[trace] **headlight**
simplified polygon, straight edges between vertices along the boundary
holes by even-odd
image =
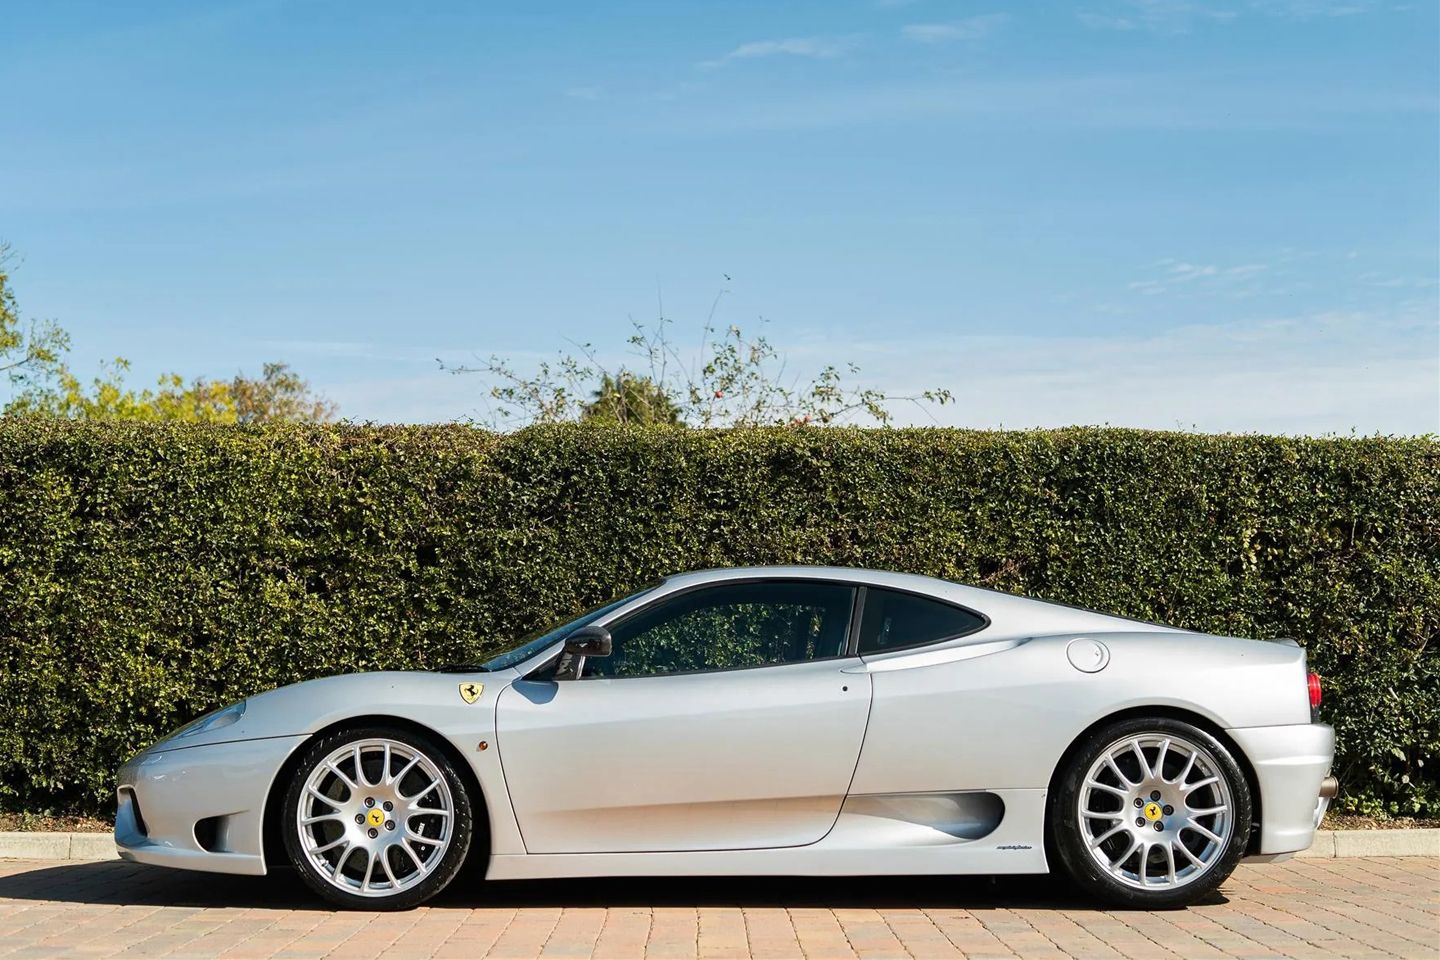
[[[246,701],[242,701],[206,714],[201,717],[186,724],[165,737],[161,742],[170,741],[224,728],[235,723],[244,715],[246,708]]]

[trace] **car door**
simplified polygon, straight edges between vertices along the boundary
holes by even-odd
[[[855,590],[848,584],[808,581],[733,581],[673,593],[611,625],[612,656],[588,659],[582,678],[558,681],[541,675],[512,683],[497,701],[497,739],[506,782],[527,851],[534,853],[623,852],[739,849],[804,845],[821,839],[837,819],[858,759],[869,707],[870,680],[849,652]]]

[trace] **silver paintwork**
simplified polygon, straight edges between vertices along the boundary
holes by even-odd
[[[1253,769],[1262,813],[1258,854],[1275,857],[1306,848],[1312,840],[1317,796],[1334,752],[1331,728],[1310,722],[1304,651],[1293,645],[1196,634],[917,576],[839,568],[781,567],[706,571],[678,575],[595,621],[602,626],[679,589],[736,579],[819,579],[896,588],[956,602],[987,615],[989,626],[969,636],[925,647],[801,664],[666,677],[547,682],[522,679],[556,652],[552,647],[512,670],[470,674],[391,672],[349,675],[297,684],[249,698],[244,715],[228,726],[154,746],[122,766],[116,838],[123,857],[144,862],[244,873],[266,872],[260,823],[278,770],[313,734],[349,722],[400,718],[428,729],[474,771],[489,823],[490,877],[689,874],[1043,873],[1045,797],[1060,757],[1085,729],[1125,709],[1185,710],[1220,728]],[[224,849],[204,852],[193,837],[196,819],[221,816]],[[1070,646],[1079,639],[1105,648],[1104,663],[1082,655]],[[485,685],[474,704],[462,701],[456,685],[467,680]],[[134,824],[132,794],[149,828],[143,835]],[[998,823],[985,812],[1000,803]]]
[[[1255,775],[1261,800],[1260,854],[1301,852],[1310,846],[1329,800],[1320,797],[1321,784],[1330,771],[1334,750],[1334,731],[1329,725],[1315,723],[1258,726],[1226,730],[1227,734],[1247,759]]]
[[[259,875],[267,872],[263,856],[261,818],[270,784],[287,757],[308,739],[302,735],[232,742],[223,745],[173,748],[163,742],[131,759],[116,774],[121,789],[115,828],[116,844],[121,856],[134,861],[236,874]],[[202,849],[193,831],[196,820],[214,815],[226,818],[226,841],[216,852]],[[141,832],[135,816],[137,797],[147,831]]]
[[[796,847],[818,842],[836,822],[860,753],[870,702],[870,677],[844,671],[862,664],[858,657],[755,669],[639,678],[514,683],[497,696],[498,746],[508,789],[527,852],[540,854],[710,850]]]

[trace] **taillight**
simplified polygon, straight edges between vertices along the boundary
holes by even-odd
[[[1312,720],[1318,717],[1318,710],[1322,700],[1322,692],[1321,679],[1318,674],[1312,671],[1308,673],[1307,682],[1309,701],[1311,709]]]

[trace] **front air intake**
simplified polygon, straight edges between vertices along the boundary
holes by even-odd
[[[208,852],[215,853],[229,852],[228,835],[229,818],[225,816],[217,816],[202,819],[196,822],[194,829],[195,838],[200,847]]]
[[[142,814],[139,802],[134,790],[124,786],[120,791],[122,806],[128,806],[136,830],[141,837],[148,837],[148,829]]]

